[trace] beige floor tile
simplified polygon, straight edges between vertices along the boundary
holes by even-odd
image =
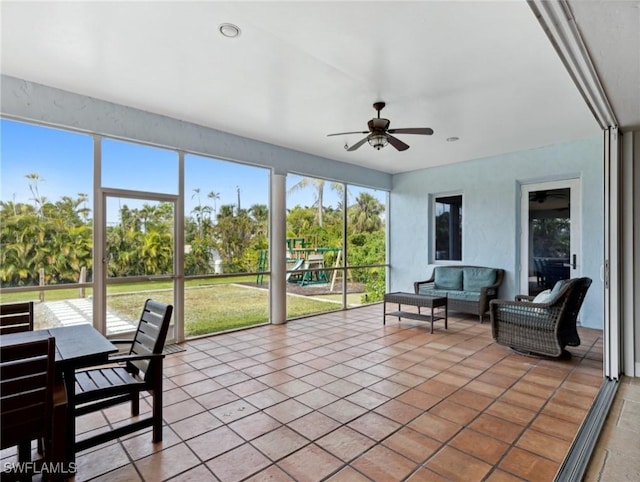
[[[136,461],[135,465],[145,481],[160,480],[164,480],[186,471],[200,464],[200,460],[195,455],[186,444],[182,443],[168,448]]]
[[[252,446],[248,444],[244,444],[209,461],[206,465],[214,474],[220,480],[226,482],[237,482],[259,472],[270,465],[269,459]]]
[[[411,473],[415,467],[415,463],[394,451],[381,445],[377,445],[359,457],[350,464],[356,469],[374,481],[398,481],[403,479]]]
[[[292,454],[279,462],[277,465],[299,482],[313,482],[321,480],[337,471],[344,464],[340,460],[315,444],[311,444]]]
[[[281,427],[278,429],[270,432],[252,441],[252,445],[273,461],[277,461],[287,456],[310,443],[309,439],[306,438],[288,427]]]
[[[167,356],[165,375],[164,442],[153,444],[149,429],[86,451],[78,457],[82,469],[76,480],[143,480],[153,482],[174,476],[175,480],[264,481],[347,480],[392,481],[485,480],[494,482],[552,480],[592,402],[602,369],[601,333],[581,328],[583,342],[569,362],[521,356],[492,342],[490,323],[479,324],[475,317],[450,314],[449,330],[430,333],[422,322],[380,323],[380,305],[296,320],[281,326],[271,325],[194,340],[184,344],[187,351]],[[640,410],[640,385],[623,379],[619,394],[585,480],[603,481],[636,476],[635,455],[629,448],[638,446],[637,421]],[[127,405],[82,418],[78,423],[82,437],[129,420]],[[144,413],[151,410],[146,396],[141,405]],[[2,462],[13,456],[4,450]]]

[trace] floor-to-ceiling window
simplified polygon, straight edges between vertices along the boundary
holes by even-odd
[[[349,185],[347,191],[348,206],[346,211],[347,241],[347,268],[346,272],[347,286],[347,303],[349,307],[378,302],[382,300],[386,286],[386,215],[387,193],[383,191]]]
[[[381,301],[386,285],[386,212],[387,192],[317,178],[305,177],[289,174],[287,178],[287,317],[293,317],[341,309]]]
[[[344,184],[317,178],[288,174],[287,180],[286,248],[287,252],[287,318],[295,317],[342,309],[342,285],[338,277],[341,272],[336,269],[344,265],[343,232],[343,202]]]
[[[92,255],[93,251],[93,141],[92,136],[5,119],[0,121],[0,167],[1,175],[0,220],[0,299],[2,303],[30,300],[35,302],[35,328],[45,328],[58,325],[61,315],[70,323],[91,323],[93,318],[90,298],[92,294],[91,284],[93,277]]]
[[[269,184],[270,172],[266,169],[195,155],[185,155],[184,221],[185,239],[184,253],[185,290],[184,327],[186,337],[200,335],[262,323],[269,322]]]

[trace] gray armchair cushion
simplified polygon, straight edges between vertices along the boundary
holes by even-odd
[[[567,279],[563,279],[565,280],[560,280],[556,282],[554,286],[551,290],[547,301],[549,303],[553,303],[563,287],[571,280]]]

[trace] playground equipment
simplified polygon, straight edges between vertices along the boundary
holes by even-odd
[[[256,279],[256,283],[260,285],[263,283],[264,272],[267,271],[268,263],[268,249],[260,249],[258,256],[258,273]]]
[[[297,259],[294,263],[288,270],[286,276],[286,281],[289,282],[298,281],[300,277],[301,273],[295,271],[300,271],[303,269],[304,259]]]
[[[335,262],[339,263],[341,251],[341,248],[324,247],[308,247],[307,242],[302,243],[287,243],[288,249],[288,262],[293,264],[288,270],[289,271],[287,279],[290,282],[295,282],[302,286],[314,284],[325,284],[329,283],[329,277],[328,272],[324,270],[325,266],[325,255],[328,253],[337,253]],[[297,245],[302,247],[288,247]],[[297,240],[300,238],[292,238],[291,239]],[[334,267],[338,267],[337,263]]]
[[[302,286],[317,284],[329,284],[329,275],[325,269],[325,254],[330,253],[336,253],[335,257],[334,268],[340,267],[342,256],[342,249],[329,247],[311,247],[307,239],[302,237],[297,237],[293,238],[287,238],[286,242],[287,252],[287,268],[286,281],[292,283],[296,283]],[[267,270],[268,266],[268,250],[260,250],[258,258],[258,270],[256,281],[257,284],[262,284],[264,274]],[[331,277],[331,285],[330,290],[333,291],[340,270],[333,270]]]

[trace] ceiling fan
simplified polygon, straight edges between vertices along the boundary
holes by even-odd
[[[380,111],[386,106],[385,102],[377,102],[372,105],[377,112],[377,117],[368,121],[368,131],[359,131],[330,134],[327,136],[332,136],[352,134],[368,134],[366,137],[346,149],[353,152],[367,142],[376,150],[380,150],[389,143],[399,151],[404,151],[411,146],[390,134],[407,134],[432,135],[434,131],[430,128],[409,128],[389,129],[390,121],[380,117]]]

